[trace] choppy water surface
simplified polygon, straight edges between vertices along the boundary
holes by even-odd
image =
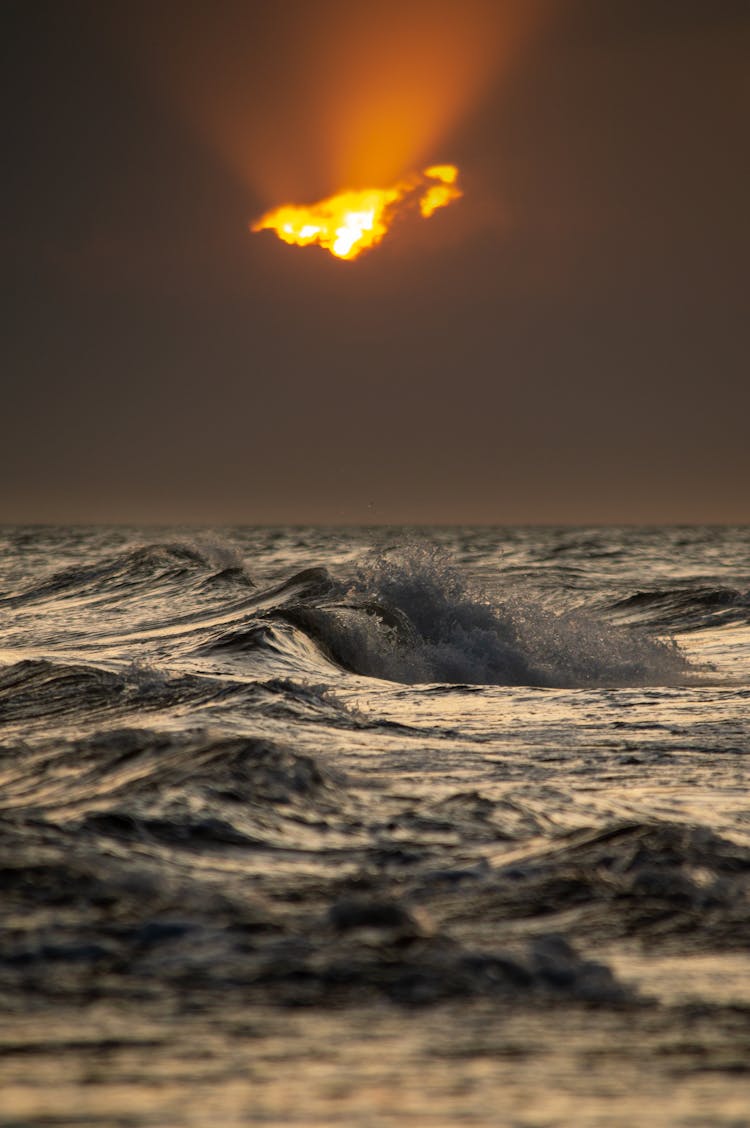
[[[3,912],[0,940],[0,1125],[101,1125],[750,1125],[750,830],[750,529],[253,529],[12,529],[0,530],[0,878]]]

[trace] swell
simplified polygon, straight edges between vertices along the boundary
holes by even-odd
[[[612,611],[621,618],[633,623],[647,624],[652,627],[677,632],[687,632],[750,622],[750,592],[728,587],[697,584],[693,586],[673,588],[666,590],[641,590],[612,604]]]
[[[180,581],[197,573],[210,571],[217,574],[208,557],[196,549],[184,544],[176,543],[144,546],[106,557],[96,563],[73,566],[56,572],[16,594],[4,596],[0,602],[11,606],[54,597],[64,598],[76,595],[114,592],[133,587],[143,586],[166,580]]]
[[[233,678],[170,672],[147,664],[132,663],[119,671],[106,670],[90,665],[61,663],[44,660],[25,660],[0,670],[0,738],[10,742],[18,738],[43,740],[52,723],[58,733],[78,734],[105,724],[116,726],[141,725],[145,716],[183,724],[190,720],[198,724],[214,723],[219,730],[252,717],[256,725],[266,718],[319,723],[340,728],[361,728],[376,725],[342,702],[326,683],[280,677],[260,679]]]
[[[346,794],[340,773],[333,777],[312,757],[275,742],[253,737],[220,735],[208,729],[175,733],[168,730],[127,728],[98,731],[85,738],[40,742],[32,749],[17,746],[0,751],[0,777],[3,785],[0,806],[5,824],[27,825],[36,820],[81,836],[96,835],[134,842],[217,848],[227,844],[284,849],[320,844],[320,835],[328,824],[341,820]]]
[[[146,664],[131,663],[119,673],[87,665],[33,659],[25,660],[0,670],[0,726],[9,727],[38,723],[43,726],[53,720],[57,724],[67,719],[76,724],[93,715],[118,715],[170,708],[188,703],[208,703],[241,692],[241,687],[206,677],[187,675],[172,676]]]
[[[8,926],[0,940],[0,982],[5,990],[75,1000],[101,988],[137,998],[156,985],[189,1006],[201,990],[242,989],[244,997],[289,1005],[327,1004],[384,996],[405,1005],[425,1005],[452,998],[497,997],[526,1004],[578,1000],[602,1006],[643,1004],[594,953],[613,939],[627,939],[658,951],[746,950],[750,929],[747,883],[750,855],[707,830],[668,823],[616,825],[578,833],[498,865],[437,871],[418,858],[389,870],[366,851],[359,866],[335,867],[307,882],[297,874],[295,899],[283,896],[283,878],[246,880],[244,867],[258,856],[259,842],[238,823],[192,813],[189,824],[137,813],[126,816],[89,814],[72,823],[75,833],[40,827],[30,847],[24,825],[5,822],[0,829],[0,877]],[[312,800],[327,817],[321,795],[334,789],[310,763],[275,755],[270,748],[224,746],[214,762],[252,782],[247,794],[279,809]],[[168,842],[171,867],[166,867],[157,846]],[[125,852],[116,848],[123,841],[139,848]],[[287,821],[285,843],[295,844]]]
[[[448,918],[456,928],[472,927],[481,914],[482,928],[489,930],[545,920],[550,928],[563,922],[568,935],[596,945],[621,940],[637,940],[642,947],[684,951],[745,950],[750,942],[750,850],[714,833],[707,827],[665,822],[615,823],[602,827],[576,831],[555,839],[522,847],[510,858],[500,858],[492,879],[476,891],[468,884],[445,905]]]

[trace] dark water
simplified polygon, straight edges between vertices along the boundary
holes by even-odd
[[[750,529],[255,529],[179,530],[13,528],[0,531],[0,883],[3,912],[0,940],[0,1125],[479,1125],[750,1125],[750,800]]]

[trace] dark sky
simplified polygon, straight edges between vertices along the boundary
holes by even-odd
[[[3,93],[2,258],[4,272],[0,521],[384,522],[742,522],[750,520],[750,5],[744,0],[563,0],[552,2],[381,0],[361,7],[335,0],[297,2],[1,0]],[[466,197],[428,220],[406,220],[380,247],[350,263],[248,231],[248,223],[269,207],[397,178],[430,163],[458,163]]]

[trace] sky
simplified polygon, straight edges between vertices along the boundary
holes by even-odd
[[[377,0],[360,8],[340,0],[203,0],[3,0],[2,330],[3,436],[0,446],[0,522],[311,523],[738,523],[750,521],[750,217],[750,5],[744,0],[409,0]],[[292,247],[248,225],[282,203],[308,203],[347,188],[385,186],[431,164],[457,164],[464,198],[429,219],[405,218],[380,245],[353,261],[339,261],[319,247]]]

